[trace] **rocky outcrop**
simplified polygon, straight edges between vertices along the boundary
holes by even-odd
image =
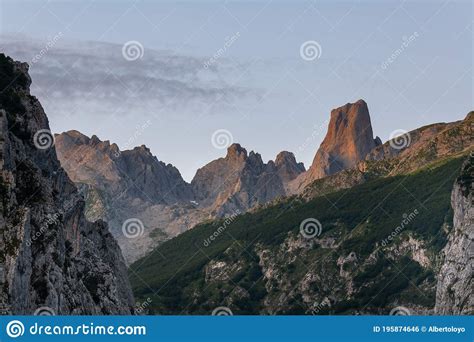
[[[474,156],[472,153],[464,165],[464,166],[461,174],[455,184],[452,194],[451,201],[454,212],[454,225],[449,235],[449,239],[447,244],[443,251],[444,262],[439,273],[436,297],[436,305],[435,310],[437,314],[444,315],[474,315],[474,211],[473,202]]]
[[[304,171],[304,165],[297,163],[293,154],[288,152],[281,152],[276,159],[265,164],[258,153],[248,152],[238,144],[230,146],[226,157],[218,159],[206,165],[198,171],[191,184],[185,183],[176,167],[159,161],[144,145],[128,151],[120,151],[116,144],[100,140],[95,136],[90,138],[76,131],[69,131],[56,136],[56,147],[60,161],[73,181],[83,190],[86,197],[86,213],[89,220],[101,219],[107,221],[113,234],[120,244],[127,262],[131,262],[144,255],[162,242],[187,230],[207,219],[242,213],[258,205],[263,204],[286,194],[286,185]],[[124,223],[131,219],[138,219],[140,232],[131,236],[123,231]]]
[[[121,152],[116,144],[101,140],[96,136],[88,137],[77,131],[69,131],[56,136],[56,148],[59,160],[71,178],[84,192],[86,199],[86,215],[89,220],[101,219],[109,223],[110,230],[119,243],[127,262],[131,262],[144,255],[161,242],[187,230],[208,217],[206,212],[196,208],[192,201],[193,197],[191,186],[183,180],[179,172],[173,165],[164,163],[156,158],[145,145]],[[126,222],[137,221],[136,229],[131,235],[127,230]]]
[[[288,152],[281,152],[277,157],[275,162],[271,161],[265,164],[259,154],[252,151],[248,154],[246,150],[238,144],[232,144],[228,149],[226,157],[215,160],[206,165],[198,170],[191,184],[197,201],[203,207],[209,207],[213,216],[219,217],[238,212],[244,212],[257,205],[266,203],[280,196],[285,196],[287,193],[286,189],[288,182],[294,179],[305,170],[301,163],[297,163],[293,154]]]
[[[411,172],[432,162],[451,156],[464,153],[472,148],[474,144],[474,112],[470,112],[464,120],[450,123],[438,123],[422,127],[404,134],[375,148],[366,158],[367,161],[381,161],[390,163],[390,175],[403,174]]]
[[[170,164],[165,164],[152,155],[149,149],[143,145],[132,150],[120,151],[116,144],[112,144],[108,141],[101,141],[96,135],[90,138],[76,131],[69,131],[56,136],[56,149],[61,163],[75,183],[83,183],[91,185],[98,189],[105,191],[112,196],[118,196],[126,192],[128,196],[157,204],[171,204],[187,202],[192,198],[191,188],[182,178],[178,170]]]
[[[16,62],[0,54],[0,87],[2,91],[0,97],[0,209],[0,305],[4,313],[23,314],[32,314],[39,308],[44,307],[57,314],[132,314],[134,302],[127,275],[125,263],[117,243],[109,232],[106,224],[100,221],[93,223],[85,219],[83,198],[58,161],[49,127],[48,120],[38,100],[29,94],[30,81],[27,64]]]
[[[426,126],[410,131],[399,137],[376,147],[369,153],[365,159],[357,163],[357,166],[324,178],[317,179],[299,191],[304,198],[309,199],[327,194],[338,190],[347,189],[375,178],[400,175],[405,175],[423,168],[435,165],[453,157],[467,155],[474,147],[474,112],[470,112],[464,120],[450,123],[438,123]],[[299,181],[298,177],[295,182]]]
[[[365,159],[369,152],[382,143],[378,137],[374,139],[370,116],[366,102],[361,99],[354,103],[348,103],[341,107],[332,110],[327,134],[316,154],[312,164],[308,171],[300,176],[291,185],[292,192],[301,192],[306,186],[314,181],[337,173],[341,171],[356,167],[358,162]]]
[[[298,163],[293,153],[285,151],[278,154],[275,160],[275,165],[277,172],[286,188],[290,182],[295,179],[301,174],[306,171],[303,163]]]

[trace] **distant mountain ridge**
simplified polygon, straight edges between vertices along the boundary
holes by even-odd
[[[285,151],[279,153],[274,161],[269,161],[266,165],[259,154],[253,151],[249,153],[238,144],[233,144],[228,148],[226,157],[215,160],[206,165],[198,170],[191,183],[196,200],[204,206],[209,206],[218,218],[228,213],[239,211],[243,212],[257,205],[266,203],[274,199],[288,194],[286,189],[289,182],[305,171],[304,164],[297,163],[293,154]]]
[[[144,255],[162,241],[186,231],[204,220],[242,213],[254,207],[287,195],[288,183],[305,171],[303,163],[297,163],[293,154],[285,151],[278,154],[275,160],[265,164],[259,154],[252,151],[249,153],[237,143],[228,147],[226,156],[213,161],[199,169],[191,183],[186,183],[176,168],[157,159],[146,146],[136,147],[132,150],[120,151],[117,145],[106,141],[102,141],[96,136],[88,137],[77,131],[69,131],[55,136],[55,143],[58,157],[71,178],[83,191],[86,197],[86,215],[91,220],[103,219],[109,223],[111,231],[117,239],[127,261],[131,262]],[[131,239],[123,235],[123,223],[129,218],[137,218],[143,222],[143,233]]]
[[[363,99],[332,110],[327,134],[316,153],[313,163],[307,171],[303,165],[297,162],[293,153],[284,151],[279,153],[274,161],[264,163],[259,153],[249,152],[239,144],[235,143],[228,147],[226,156],[215,160],[198,169],[191,183],[185,182],[176,168],[157,159],[145,145],[121,152],[117,145],[101,140],[94,136],[90,138],[76,131],[65,132],[56,136],[56,146],[58,157],[73,181],[85,190],[87,201],[87,215],[90,220],[103,219],[109,222],[112,232],[119,242],[127,261],[132,262],[150,251],[160,243],[185,231],[204,221],[243,213],[292,195],[302,195],[307,198],[351,187],[376,177],[393,174],[418,168],[423,164],[457,152],[461,152],[473,142],[466,137],[472,136],[472,115],[459,123],[435,124],[415,130],[398,139],[407,138],[406,146],[398,146],[392,140],[383,144],[379,138],[374,136],[367,104]],[[144,234],[131,240],[123,235],[122,223],[131,218],[138,218],[143,222]],[[384,161],[373,168],[374,161]],[[459,134],[455,134],[454,130],[461,130]]]
[[[116,144],[112,144],[108,141],[102,141],[95,135],[90,138],[77,131],[70,131],[55,136],[58,155],[64,167],[69,170],[75,182],[89,184],[109,191],[111,195],[117,195],[126,190],[133,193],[134,197],[160,204],[172,204],[192,199],[192,192],[190,187],[182,178],[178,170],[170,164],[165,164],[152,155],[149,149],[144,145],[136,147],[132,150],[120,151]]]
[[[299,198],[290,198],[236,218],[228,225],[222,220],[204,223],[162,244],[146,257],[131,265],[130,277],[136,297],[142,299],[152,296],[153,302],[149,314],[205,314],[220,306],[228,307],[234,314],[286,315],[291,314],[342,314],[347,315],[388,314],[401,305],[411,314],[428,315],[436,312],[472,314],[474,309],[470,300],[472,296],[472,259],[467,254],[472,243],[472,221],[469,217],[472,205],[472,161],[465,153],[430,163],[427,167],[405,175],[375,178],[346,190],[334,191],[307,201]],[[463,177],[465,196],[459,201],[461,190],[455,190],[452,196],[454,180],[458,177],[463,161],[470,166],[470,173]],[[450,274],[440,273],[441,252],[448,241],[452,241],[445,248],[446,260],[442,267]],[[226,233],[218,235],[210,244],[205,240],[224,227]],[[305,230],[303,223],[308,220],[321,229]],[[453,228],[453,208],[455,213]]]

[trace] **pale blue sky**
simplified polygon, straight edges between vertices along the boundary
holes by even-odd
[[[191,179],[197,168],[225,153],[211,145],[212,132],[222,128],[231,131],[234,141],[262,154],[264,160],[273,159],[280,150],[290,150],[308,167],[325,133],[330,110],[363,97],[368,103],[375,134],[386,141],[392,131],[399,129],[410,130],[429,123],[462,119],[473,107],[472,59],[473,13],[471,1],[196,1],[189,2],[153,1],[5,1],[1,2],[1,50],[15,57],[29,61],[60,33],[59,39],[31,68],[34,85],[32,89],[42,102],[55,132],[74,129],[116,142],[122,147],[146,144],[159,159],[176,165],[187,180]],[[126,62],[122,56],[122,44],[132,40],[140,42],[144,48],[143,58]],[[300,45],[309,40],[317,41],[321,47],[321,57],[309,62],[300,57]],[[220,55],[210,68],[203,67],[213,54]],[[220,52],[233,36],[233,42]]]

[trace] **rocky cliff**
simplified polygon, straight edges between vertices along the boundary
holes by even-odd
[[[448,123],[436,123],[407,132],[400,137],[377,146],[361,161],[354,167],[324,178],[318,179],[307,185],[301,191],[302,197],[309,199],[342,189],[346,189],[376,178],[400,175],[405,175],[433,164],[453,157],[468,154],[474,147],[474,112],[470,112],[464,120]]]
[[[398,139],[391,140],[375,148],[366,158],[367,161],[389,161],[391,165],[390,175],[401,174],[410,172],[436,160],[442,159],[457,154],[463,153],[473,147],[474,143],[474,111],[467,114],[464,120],[448,123],[438,123],[422,127],[418,129],[410,131],[403,135]]]
[[[27,64],[16,62],[0,53],[0,193],[1,199],[0,226],[0,304],[4,313],[23,314],[33,314],[38,308],[47,307],[48,313],[63,314],[132,314],[134,302],[126,271],[126,267],[118,245],[103,222],[92,223],[85,219],[83,198],[62,168],[57,158],[47,118],[38,100],[29,93],[30,80]]]
[[[293,154],[288,152],[281,152],[276,159],[265,164],[258,153],[248,152],[238,144],[230,146],[225,157],[211,162],[198,171],[191,184],[186,183],[174,166],[159,161],[145,146],[137,147],[132,150],[120,151],[117,145],[94,136],[90,138],[76,131],[69,131],[56,136],[56,146],[59,160],[73,181],[83,190],[86,197],[86,215],[89,220],[103,219],[108,222],[112,233],[119,242],[127,262],[132,262],[150,251],[162,242],[183,232],[205,220],[244,212],[258,205],[263,204],[286,194],[286,185],[304,171],[304,165],[297,163]],[[126,234],[124,223],[131,219],[138,221],[137,231],[132,234]]]
[[[117,145],[106,141],[102,141],[96,136],[88,137],[77,131],[69,131],[56,136],[56,148],[59,160],[71,178],[84,192],[86,199],[86,217],[90,220],[101,219],[109,223],[110,230],[119,244],[128,263],[144,255],[161,242],[190,228],[208,217],[208,213],[199,209],[190,201],[194,199],[191,186],[183,180],[178,170],[173,165],[160,162],[145,145],[121,152]]]
[[[348,103],[341,107],[332,110],[328,129],[327,133],[316,154],[312,164],[308,171],[296,179],[291,186],[294,192],[301,192],[306,186],[314,181],[337,173],[344,170],[350,169],[355,167],[359,161],[364,160],[369,153],[377,146],[382,143],[378,137],[374,139],[372,127],[368,108],[366,102],[361,99],[354,103]]]
[[[56,149],[61,163],[74,182],[88,184],[107,192],[112,196],[118,196],[126,192],[129,196],[157,204],[172,204],[185,202],[190,200],[192,196],[191,189],[187,183],[183,180],[178,170],[170,164],[165,164],[152,155],[149,149],[143,145],[132,150],[120,151],[116,144],[112,144],[108,141],[101,141],[96,135],[90,138],[76,131],[69,131],[56,136]]]
[[[301,163],[297,163],[293,154],[289,152],[280,152],[275,161],[269,161],[266,165],[259,154],[253,151],[249,153],[238,144],[233,144],[228,149],[226,157],[215,160],[201,168],[197,172],[191,183],[197,201],[203,206],[211,208],[211,212],[218,217],[237,212],[244,212],[257,205],[266,203],[278,197],[287,195],[286,187],[288,183],[304,171],[304,167]]]
[[[473,194],[474,190],[473,186],[474,172],[474,154],[471,154],[463,167],[461,174],[455,183],[451,198],[451,202],[454,212],[454,225],[449,235],[448,242],[446,246],[443,250],[444,261],[439,274],[436,297],[436,305],[435,310],[437,314],[444,315],[474,315],[474,217]]]
[[[131,265],[130,277],[137,297],[143,299],[153,296],[150,314],[207,314],[217,307],[226,307],[235,314],[310,314],[319,315],[336,314],[351,315],[382,314],[387,315],[397,310],[414,315],[434,314],[441,252],[451,234],[453,222],[450,201],[452,185],[466,156],[455,156],[433,163],[406,175],[375,178],[343,191],[330,193],[307,201],[293,197],[235,218],[204,223],[158,247],[155,252]],[[464,296],[472,292],[465,283],[457,285],[456,291]],[[464,281],[470,277],[467,270],[458,274]],[[462,268],[461,263],[453,268]]]

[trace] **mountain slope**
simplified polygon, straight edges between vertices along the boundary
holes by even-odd
[[[55,314],[129,314],[134,312],[134,301],[126,271],[126,267],[118,245],[103,222],[91,223],[85,219],[83,198],[60,165],[53,146],[47,118],[38,100],[29,94],[30,81],[27,64],[16,62],[0,53],[0,204],[0,303],[3,313],[24,314],[33,314],[37,308],[48,306]]]
[[[306,202],[296,197],[256,212],[242,215],[229,221],[217,221],[199,226],[163,244],[147,258],[136,262],[131,267],[130,275],[135,295],[139,298],[152,298],[152,313],[176,314],[183,313],[209,313],[217,306],[227,306],[235,313],[250,314],[327,314],[388,314],[393,307],[403,305],[418,313],[431,313],[435,304],[436,276],[439,269],[438,256],[446,241],[446,235],[452,225],[452,212],[450,200],[452,185],[459,171],[463,157],[445,161],[411,174],[376,179],[344,191],[332,193]],[[317,223],[300,233],[300,225],[308,219],[320,221],[321,233],[319,237]]]
[[[183,180],[178,170],[174,166],[159,161],[146,146],[136,147],[132,150],[120,151],[116,144],[100,140],[95,136],[90,138],[76,131],[69,131],[56,136],[56,148],[62,165],[76,185],[82,189],[86,197],[86,215],[89,220],[101,219],[108,222],[111,232],[118,241],[127,261],[131,262],[144,255],[159,243],[182,232],[209,217],[208,213],[197,208],[190,202],[194,199],[191,186]],[[125,224],[131,220],[139,223],[135,226]]]
[[[302,196],[306,198],[314,198],[337,190],[346,189],[376,178],[406,174],[417,170],[431,163],[455,156],[468,153],[474,146],[474,112],[470,112],[464,120],[450,123],[439,123],[426,126],[413,130],[400,137],[378,146],[371,151],[364,160],[358,162],[356,167],[342,171],[334,175],[317,180],[307,185],[302,192]]]
[[[59,160],[71,178],[86,196],[86,215],[89,220],[101,219],[109,223],[111,232],[118,241],[126,259],[130,263],[145,255],[162,242],[179,234],[206,220],[241,213],[279,197],[286,195],[287,184],[305,170],[301,163],[297,163],[293,154],[288,152],[281,152],[274,162],[263,163],[261,156],[253,151],[249,153],[237,143],[228,148],[226,157],[215,160],[199,169],[191,184],[186,183],[174,166],[159,161],[145,146],[137,147],[132,150],[120,151],[116,144],[100,140],[95,136],[90,138],[76,131],[70,131],[55,136]],[[131,219],[139,221],[137,234],[124,234],[124,223]]]

